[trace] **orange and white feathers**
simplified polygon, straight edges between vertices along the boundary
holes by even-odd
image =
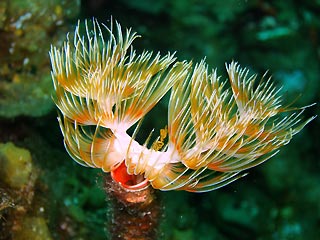
[[[52,47],[50,53],[52,65],[52,76],[56,93],[55,102],[62,114],[59,121],[67,151],[73,159],[82,165],[99,168],[108,173],[125,161],[128,174],[143,174],[154,188],[165,190],[209,191],[223,186],[244,175],[243,171],[259,164],[276,154],[279,148],[289,142],[294,134],[300,131],[312,118],[302,122],[301,115],[304,108],[294,110],[284,116],[281,114],[292,109],[282,105],[280,96],[270,79],[262,78],[258,84],[256,75],[250,76],[248,70],[242,68],[235,62],[226,65],[230,83],[222,81],[215,70],[210,71],[204,60],[197,64],[176,61],[174,54],[169,53],[164,56],[145,51],[138,55],[133,49],[132,43],[139,36],[130,29],[123,31],[117,22],[109,28],[94,20],[90,23],[85,21],[85,34],[81,35],[79,22],[73,36],[69,36],[62,48]],[[128,129],[139,122],[160,100],[170,90],[171,94],[168,110],[168,141],[163,148],[148,148],[147,144],[141,145],[134,139],[139,129],[131,136],[127,133]]]

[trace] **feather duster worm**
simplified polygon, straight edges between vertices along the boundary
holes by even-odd
[[[82,35],[78,24],[73,36],[69,36],[62,48],[52,47],[50,53],[52,65],[52,76],[56,93],[55,102],[62,114],[59,121],[67,151],[74,160],[83,165],[101,169],[105,172],[110,172],[113,179],[127,189],[143,189],[150,183],[153,188],[163,190],[182,190],[198,192],[213,190],[226,185],[244,175],[243,171],[262,163],[277,153],[278,149],[288,143],[312,118],[302,122],[301,117],[304,108],[296,109],[284,106],[277,90],[270,79],[262,78],[258,83],[256,75],[249,75],[248,70],[242,68],[235,62],[226,65],[229,83],[222,81],[215,70],[210,71],[204,60],[197,64],[176,61],[174,54],[169,53],[163,56],[146,51],[139,54],[133,50],[132,43],[139,36],[130,29],[123,31],[117,22],[109,28],[95,21],[85,23],[86,34]],[[139,122],[160,100],[171,89],[171,94],[168,110],[168,127],[162,130],[159,138],[148,148],[149,137],[143,145],[134,140],[139,131]],[[131,137],[126,131],[136,123],[136,130]]]

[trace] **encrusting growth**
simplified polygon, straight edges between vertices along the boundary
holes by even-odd
[[[171,52],[163,56],[146,51],[139,54],[134,51],[131,43],[139,36],[130,29],[123,31],[117,22],[109,28],[94,21],[85,23],[86,34],[80,35],[80,23],[77,27],[73,36],[69,36],[62,48],[51,47],[50,55],[52,66],[52,76],[56,93],[55,102],[62,114],[59,121],[67,151],[74,160],[83,165],[101,169],[106,172],[110,172],[113,179],[124,187],[130,189],[143,189],[150,183],[153,188],[163,190],[182,190],[198,192],[213,190],[226,185],[244,175],[244,171],[265,161],[271,157],[311,120],[301,121],[301,115],[304,108],[297,109],[284,106],[277,90],[270,79],[261,78],[258,83],[256,75],[249,75],[248,70],[242,68],[235,62],[226,65],[229,83],[220,79],[215,70],[211,71],[205,61],[195,64],[191,62],[179,62]],[[160,100],[171,89],[171,94],[168,110],[168,128],[162,130],[161,136],[152,144],[148,144],[149,137],[142,146],[135,139],[139,131],[140,121]],[[126,131],[135,124],[138,126],[131,137]]]

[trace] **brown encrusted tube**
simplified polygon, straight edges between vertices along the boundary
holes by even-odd
[[[157,228],[159,220],[160,207],[156,197],[154,189],[150,186],[148,186],[142,189],[130,190],[124,187],[113,179],[108,173],[105,178],[105,190],[109,199],[108,199],[112,208],[112,212],[108,224],[108,229],[112,240],[153,240],[157,238]]]

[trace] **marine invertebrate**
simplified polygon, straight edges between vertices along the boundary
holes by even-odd
[[[86,34],[81,36],[78,24],[73,37],[69,36],[61,49],[52,46],[50,53],[52,65],[52,76],[56,93],[55,102],[62,114],[59,120],[66,148],[72,158],[82,165],[99,168],[106,172],[110,172],[114,179],[124,187],[130,189],[142,189],[150,183],[154,188],[162,190],[182,190],[199,192],[213,190],[226,185],[244,175],[243,171],[262,163],[277,153],[278,149],[288,143],[312,118],[302,122],[301,117],[304,108],[298,109],[283,105],[279,92],[270,80],[263,77],[259,83],[256,75],[249,75],[249,71],[241,68],[235,61],[226,65],[230,83],[222,81],[215,70],[211,71],[205,61],[195,64],[191,62],[178,62],[171,52],[164,56],[145,51],[138,55],[133,49],[132,42],[140,36],[128,29],[124,32],[118,22],[109,28],[95,21],[85,23]],[[159,138],[148,149],[149,137],[143,145],[134,140],[139,131],[139,122],[158,102],[171,89],[171,94],[168,109],[168,127],[162,130]],[[126,131],[136,123],[136,130],[131,137]],[[104,31],[108,34],[106,38]]]

